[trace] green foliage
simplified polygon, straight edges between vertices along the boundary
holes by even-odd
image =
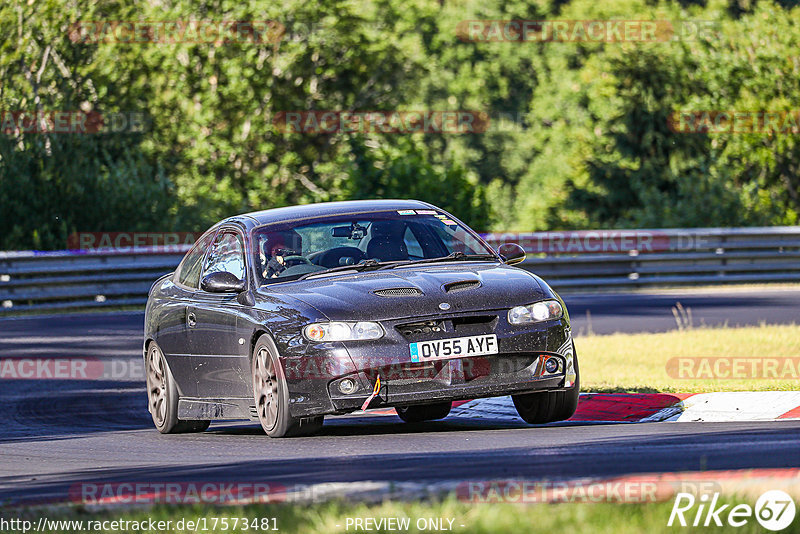
[[[641,0],[597,1],[351,0],[265,2],[261,0],[213,0],[131,3],[118,0],[11,0],[0,5],[0,111],[142,112],[150,118],[145,132],[105,134],[0,133],[0,248],[60,248],[71,231],[199,230],[222,217],[241,212],[293,204],[352,198],[419,198],[443,206],[479,230],[797,224],[800,211],[800,147],[797,134],[689,134],[672,132],[666,124],[671,112],[683,110],[797,110],[800,93],[800,9],[795,2],[763,0]],[[461,20],[549,19],[710,21],[714,31],[656,43],[471,42],[458,37]],[[479,110],[491,116],[489,131],[475,134],[303,134],[278,131],[272,121],[281,110]],[[69,37],[72,22],[107,20],[276,20],[287,30],[278,42],[204,43],[73,43]]]
[[[751,225],[796,224],[800,208],[796,167],[797,133],[712,134],[672,132],[668,127],[669,114],[682,110],[779,111],[791,109],[792,95],[800,93],[794,51],[800,31],[795,21],[800,9],[789,11],[762,1],[755,9],[735,20],[728,19],[717,4],[687,12],[670,7],[666,19],[715,21],[710,31],[690,39],[650,44],[606,46],[604,50],[590,59],[582,69],[586,92],[585,109],[592,114],[592,125],[595,135],[581,143],[579,163],[571,174],[561,175],[569,194],[565,202],[551,205],[550,226],[647,227],[742,226]],[[640,5],[640,15],[629,18],[646,18]]]
[[[151,164],[129,139],[120,139],[116,136],[88,136],[54,135],[47,138],[27,136],[19,146],[8,140],[0,138],[0,203],[2,210],[0,221],[0,245],[12,249],[66,249],[68,234],[80,231],[145,231],[162,227],[169,218],[170,201],[174,196],[171,185],[160,170]]]
[[[139,231],[170,226],[170,214],[175,198],[171,183],[159,165],[142,150],[143,133],[83,133],[77,134],[22,132],[7,132],[0,138],[0,248],[64,249],[70,233],[77,231]],[[119,112],[119,98],[108,92],[111,81],[95,75],[91,50],[75,46],[69,39],[69,22],[76,19],[80,9],[52,0],[39,2],[12,2],[0,8],[0,30],[7,38],[0,47],[1,111],[6,112],[23,111],[28,113],[79,110],[98,113]]]
[[[407,137],[397,140],[395,147],[388,144],[379,146],[363,144],[357,140],[353,140],[350,145],[351,163],[345,167],[349,170],[345,198],[361,199],[376,198],[412,198],[429,202],[448,211],[478,228],[487,228],[490,216],[484,188],[470,180],[463,168],[454,165],[437,168],[430,163],[423,150]]]

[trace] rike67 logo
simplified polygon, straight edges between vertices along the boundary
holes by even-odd
[[[747,504],[732,505],[719,503],[720,493],[708,494],[703,494],[697,497],[689,493],[677,493],[667,526],[697,527],[721,526],[740,527],[745,525],[754,517],[763,528],[772,531],[780,531],[791,525],[796,513],[795,503],[789,494],[780,490],[770,490],[761,495],[757,500],[754,508]]]

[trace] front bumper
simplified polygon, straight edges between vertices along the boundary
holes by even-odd
[[[381,392],[369,403],[371,408],[461,400],[572,387],[575,381],[574,351],[567,318],[526,325],[511,325],[506,320],[504,310],[463,314],[456,317],[417,318],[415,322],[435,321],[443,327],[437,332],[421,332],[409,335],[408,319],[382,322],[386,335],[378,341],[362,342],[307,344],[300,350],[284,352],[283,362],[289,390],[290,412],[295,417],[352,412],[359,409],[372,392],[377,376],[381,377]],[[409,342],[476,335],[496,334],[499,353],[494,355],[433,361],[415,364],[410,359]],[[356,390],[346,395],[338,386],[346,379],[355,382]],[[545,371],[545,361],[552,358],[558,362],[557,372]]]
[[[380,393],[370,403],[369,408],[432,403],[439,401],[452,401],[530,392],[544,390],[552,390],[562,388],[564,381],[564,374],[545,377],[537,376],[538,362],[516,373],[503,376],[496,374],[487,375],[467,381],[460,369],[461,365],[470,363],[456,360],[450,360],[442,373],[431,379],[418,379],[382,380]],[[330,396],[337,412],[345,413],[360,409],[368,395],[343,395],[330,389]]]

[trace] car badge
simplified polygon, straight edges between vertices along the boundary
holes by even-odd
[[[452,306],[448,303],[444,302],[439,304],[439,309],[445,311],[450,309],[451,307]]]

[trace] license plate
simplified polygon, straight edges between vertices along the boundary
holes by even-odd
[[[419,362],[486,355],[498,353],[498,346],[496,334],[484,335],[416,342],[409,345],[412,362]]]

